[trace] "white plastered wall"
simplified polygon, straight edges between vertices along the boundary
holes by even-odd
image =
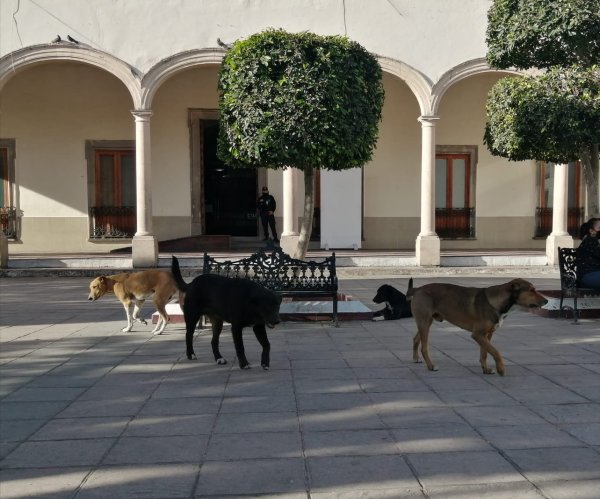
[[[371,52],[403,62],[423,72],[433,81],[459,63],[485,55],[486,14],[492,0],[347,0],[343,1],[323,0],[208,0],[200,2],[196,0],[131,0],[116,2],[101,0],[41,0],[37,2],[3,0],[0,4],[0,56],[27,46],[48,43],[59,33],[65,40],[67,34],[92,47],[114,55],[144,73],[161,60],[185,51],[217,46],[217,38],[230,42],[269,28],[281,28],[292,32],[309,31],[324,35],[344,35],[359,42]]]
[[[404,82],[390,75],[384,74],[385,101],[379,131],[377,146],[371,162],[364,167],[364,191],[363,248],[413,248],[418,231],[418,221],[420,209],[421,128],[418,119],[420,112],[416,99]]]
[[[88,242],[88,184],[85,140],[134,140],[134,126],[131,112],[131,100],[124,86],[114,77],[102,71],[82,64],[52,63],[32,67],[12,77],[0,92],[0,137],[16,139],[16,176],[18,208],[23,211],[21,244],[11,244],[11,252],[62,251],[104,251],[116,245],[99,245]]]
[[[503,158],[492,156],[483,142],[485,122],[485,102],[489,91],[495,82],[504,76],[493,73],[487,73],[470,77],[457,83],[446,92],[442,99],[439,111],[439,120],[436,130],[436,144],[441,145],[476,145],[478,150],[478,163],[476,167],[476,240],[442,241],[442,248],[496,248],[520,246],[524,248],[543,248],[543,241],[533,240],[535,210],[536,206],[536,169],[534,161],[518,162],[511,162]]]

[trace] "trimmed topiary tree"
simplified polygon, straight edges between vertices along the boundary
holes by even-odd
[[[305,185],[304,216],[295,257],[304,259],[311,234],[314,208],[314,169],[341,170],[360,167],[370,161],[376,144],[384,97],[381,69],[375,57],[357,43],[341,36],[321,36],[306,32],[293,34],[280,30],[268,30],[235,43],[228,49],[219,74],[220,133],[217,153],[222,161],[234,167],[256,168],[261,167],[275,169],[294,167],[304,171]]]
[[[547,74],[533,77],[500,80],[490,93],[487,106],[487,122],[484,140],[492,154],[502,156],[512,160],[544,160],[559,163],[581,160],[588,193],[588,211],[592,214],[599,214],[598,142],[600,135],[598,131],[598,81],[600,57],[600,0],[495,0],[488,12],[487,46],[487,61],[492,67],[526,69],[535,68],[547,70]]]
[[[492,154],[516,161],[534,159],[558,163],[566,163],[580,159],[582,151],[590,147],[600,136],[600,76],[593,70],[579,70],[555,68],[538,77],[528,77],[505,78],[496,83],[490,92],[486,105],[487,117],[484,140]]]
[[[589,66],[597,64],[600,59],[600,0],[495,0],[488,12],[488,24],[486,41],[488,48],[486,56],[488,63],[494,67],[506,69],[512,67],[520,69],[537,68],[548,68],[554,66],[570,66],[574,64]]]

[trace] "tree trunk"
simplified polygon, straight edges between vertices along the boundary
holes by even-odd
[[[304,213],[298,242],[294,257],[297,259],[304,259],[306,255],[312,231],[314,212],[315,201],[314,198],[314,170],[312,166],[309,166],[304,169],[304,182],[305,192]]]
[[[600,216],[600,210],[599,206],[600,202],[599,197],[599,151],[598,144],[594,144],[582,152],[581,157],[581,163],[587,190],[587,217],[596,217]]]

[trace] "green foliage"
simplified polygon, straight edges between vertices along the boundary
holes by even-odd
[[[217,154],[223,161],[233,166],[279,168],[290,166],[304,170],[308,166],[336,170],[361,166],[370,160],[376,143],[384,96],[381,69],[375,57],[358,44],[340,36],[319,36],[308,32],[293,34],[280,30],[268,30],[232,44],[225,57],[219,75],[220,134]]]
[[[525,69],[533,67],[546,68],[553,66],[568,67],[574,64],[589,66],[600,63],[600,0],[495,0],[488,13],[488,25],[486,42],[488,46],[487,61],[493,67],[505,69],[511,67]]]
[[[492,154],[516,161],[523,160],[541,160],[559,163],[566,163],[580,158],[581,151],[597,142],[600,135],[600,77],[596,68],[585,69],[575,68],[554,68],[542,76],[505,78],[497,82],[490,92],[486,105],[487,117],[484,141]]]

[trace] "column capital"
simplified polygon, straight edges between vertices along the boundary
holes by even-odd
[[[423,115],[418,118],[418,121],[421,122],[422,126],[435,126],[436,122],[439,120],[439,116],[433,115],[429,115],[427,116]]]
[[[153,110],[132,110],[131,113],[134,117],[136,121],[149,121],[153,114]]]

